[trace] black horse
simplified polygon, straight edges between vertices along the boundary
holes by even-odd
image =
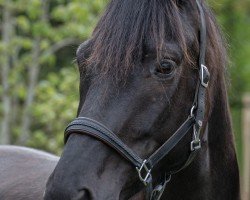
[[[233,139],[226,88],[226,55],[225,46],[218,27],[211,11],[201,0],[123,0],[112,0],[93,33],[91,39],[80,46],[77,52],[77,58],[80,74],[80,101],[78,111],[78,119],[71,124],[66,132],[66,144],[62,155],[47,183],[44,200],[65,200],[82,199],[103,200],[150,199],[153,189],[148,189],[148,185],[162,188],[153,191],[163,192],[161,199],[178,200],[239,200],[239,174]],[[149,162],[147,158],[161,147],[169,147],[167,151],[161,154],[159,163]],[[140,177],[147,187],[142,184],[135,169],[133,163],[138,171],[147,170]],[[210,80],[207,88],[209,73],[210,71]],[[145,162],[141,163],[141,158],[145,158]],[[132,164],[125,159],[121,155],[128,159]],[[164,192],[165,182],[167,185]],[[170,174],[172,178],[169,183]]]

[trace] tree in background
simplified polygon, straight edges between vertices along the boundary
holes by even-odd
[[[15,143],[24,145],[28,144],[54,151],[58,148],[57,141],[49,142],[48,137],[56,137],[59,132],[62,136],[63,128],[68,120],[75,116],[77,97],[77,78],[73,63],[74,53],[78,45],[89,36],[96,21],[96,17],[105,4],[104,1],[80,0],[67,1],[63,0],[0,0],[1,38],[0,44],[1,84],[0,94],[1,100],[1,112],[0,119],[1,123],[0,142],[3,144]],[[68,95],[72,95],[74,98],[66,96],[66,91]],[[54,144],[51,147],[46,144]]]
[[[89,37],[100,13],[105,7],[107,0],[10,0],[0,0],[0,32],[1,36],[0,45],[0,65],[1,69],[0,104],[0,143],[6,143],[27,145],[57,153],[59,153],[63,144],[63,132],[66,125],[75,117],[78,103],[78,72],[74,64],[75,52],[78,45]],[[250,57],[250,2],[246,0],[208,0],[215,11],[226,35],[230,50],[231,64],[230,70],[232,86],[230,91],[230,100],[233,113],[236,132],[240,134],[240,125],[239,110],[241,106],[241,97],[243,92],[250,89]]]
[[[224,34],[229,45],[228,47],[230,60],[229,67],[230,86],[229,87],[229,96],[231,108],[233,119],[234,130],[236,138],[237,153],[239,158],[240,166],[242,162],[242,149],[241,124],[242,96],[245,92],[250,91],[250,25],[250,0],[219,0],[221,1],[209,0],[214,9],[216,13],[218,19],[222,27]]]
[[[229,48],[228,46],[231,61],[230,66],[231,81],[231,85],[230,102],[233,107],[241,105],[241,101],[242,93],[250,89],[250,56],[249,58],[250,52],[250,4],[249,0],[228,0],[212,1],[210,0],[212,5],[213,6],[218,17],[218,19],[223,28],[223,31],[227,40],[229,44]]]

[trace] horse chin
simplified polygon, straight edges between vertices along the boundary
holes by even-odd
[[[144,191],[141,191],[137,193],[128,199],[129,200],[144,200],[145,199],[145,195]]]
[[[143,188],[142,190],[138,188],[138,190],[135,190],[136,187],[137,189],[137,185],[134,185],[130,187],[122,190],[119,196],[119,200],[145,200],[145,191]]]

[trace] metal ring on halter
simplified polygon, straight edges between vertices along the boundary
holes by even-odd
[[[146,166],[147,160],[144,160],[140,168],[136,167],[137,173],[138,171],[139,178],[143,183],[146,187],[152,180],[151,169],[149,169],[147,165]],[[142,173],[145,172],[145,176],[143,177]]]
[[[169,183],[171,179],[171,175],[170,174],[166,180],[166,176],[163,183],[156,186],[153,191],[152,191],[150,200],[158,200],[160,199],[162,195],[165,190],[167,183]]]
[[[201,141],[199,137],[199,134],[196,129],[196,127],[194,124],[193,129],[193,140],[192,140],[190,145],[191,147],[191,151],[195,151],[200,149],[201,147]]]
[[[201,73],[200,71],[201,75],[200,79],[201,81],[201,85],[205,87],[206,89],[208,87],[209,79],[208,77],[210,76],[209,72],[206,66],[202,64],[201,65]]]
[[[194,115],[194,110],[197,108],[195,107],[197,106],[193,105],[190,112],[190,116],[193,117]]]

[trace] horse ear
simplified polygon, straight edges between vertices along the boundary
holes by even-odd
[[[83,42],[78,48],[76,52],[76,56],[78,65],[81,65],[90,55],[90,50],[91,42],[90,40],[86,40],[88,41]]]

